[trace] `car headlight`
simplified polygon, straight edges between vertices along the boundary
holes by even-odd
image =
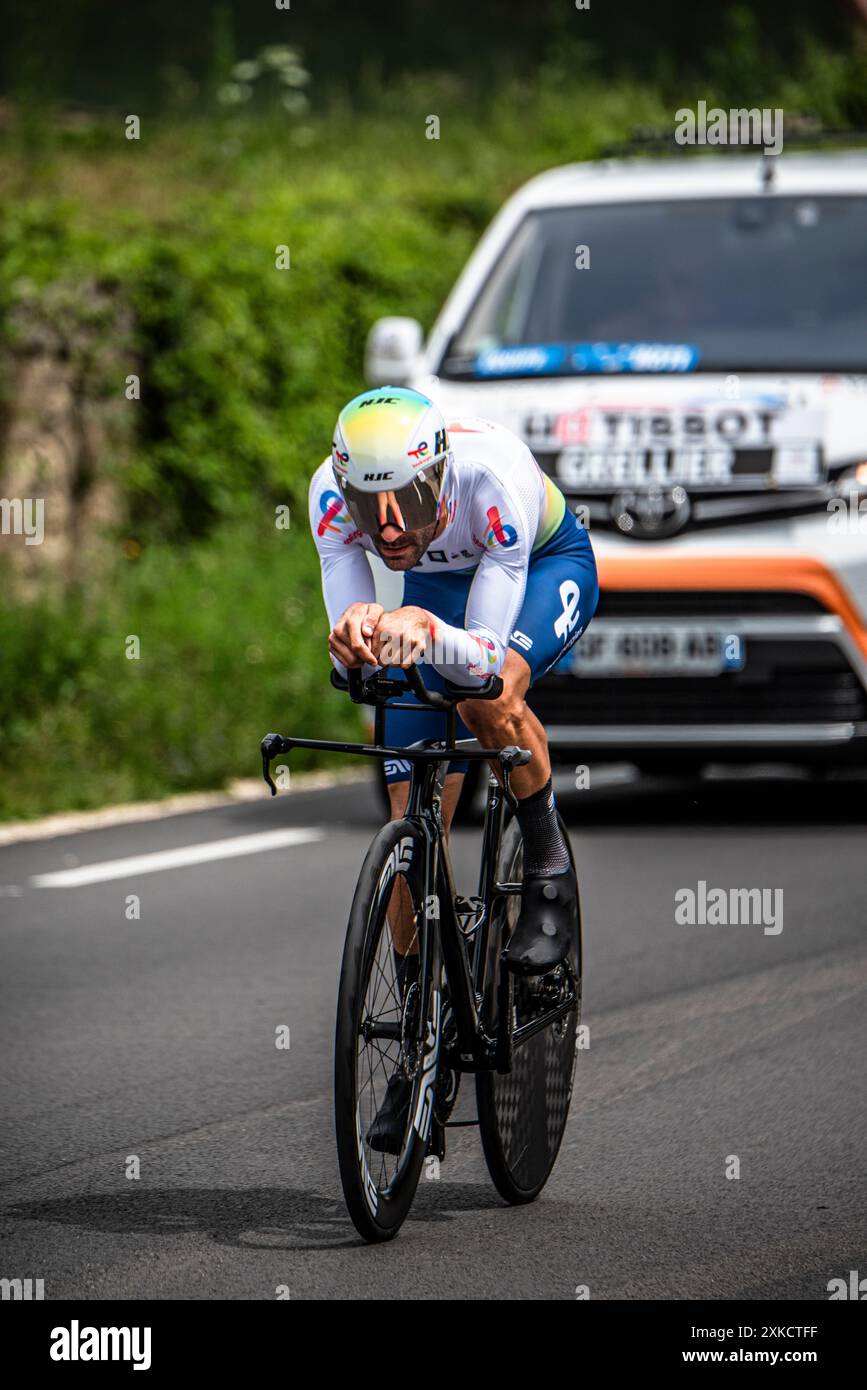
[[[838,495],[847,495],[852,492],[861,493],[867,493],[867,460],[841,474],[836,481],[835,485]]]

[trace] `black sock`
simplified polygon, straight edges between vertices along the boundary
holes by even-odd
[[[566,872],[570,866],[568,850],[558,823],[551,777],[544,787],[527,797],[518,800],[516,814],[523,837],[523,866],[524,874],[554,875]]]

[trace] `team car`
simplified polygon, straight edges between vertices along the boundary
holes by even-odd
[[[473,414],[503,423],[523,438],[589,527],[599,564],[601,597],[594,623],[572,654],[531,690],[528,700],[546,725],[552,756],[561,761],[625,758],[643,767],[677,770],[723,761],[847,762],[863,756],[867,732],[867,151],[758,156],[740,154],[604,161],[555,169],[536,177],[506,202],[472,254],[426,340],[415,320],[391,317],[372,326],[365,368],[370,383],[412,384],[454,416]]]

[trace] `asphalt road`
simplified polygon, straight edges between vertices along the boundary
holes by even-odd
[[[44,1278],[46,1298],[272,1299],[286,1285],[292,1298],[570,1298],[585,1284],[592,1298],[828,1298],[827,1281],[867,1267],[865,1020],[867,881],[865,787],[746,784],[599,790],[562,796],[582,879],[586,953],[585,1014],[591,1046],[579,1054],[575,1093],[561,1156],[543,1196],[530,1207],[506,1208],[488,1179],[475,1130],[452,1131],[439,1180],[422,1180],[411,1217],[396,1242],[370,1249],[359,1242],[343,1208],[333,1143],[331,1101],[332,1036],[343,929],[357,872],[378,817],[367,786],[301,794],[0,849],[2,1136],[0,1155],[0,1276]],[[102,882],[37,887],[40,874],[293,827],[326,832],[319,838],[147,873],[121,868]],[[783,889],[783,927],[678,925],[674,894],[701,881],[710,887]],[[453,843],[459,888],[473,892],[476,833],[462,829]],[[472,1116],[472,1085],[465,1081],[460,1114]],[[286,1026],[291,1047],[276,1047],[276,1029]],[[128,917],[131,894],[140,898],[140,917]]]

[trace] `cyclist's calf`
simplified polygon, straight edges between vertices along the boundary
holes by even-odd
[[[532,755],[530,764],[513,769],[510,786],[518,798],[526,797],[545,785],[551,773],[550,757],[544,728],[525,700],[531,677],[530,666],[514,650],[509,649],[501,672],[504,688],[499,698],[492,701],[464,701],[457,707],[460,717],[483,747],[505,747],[513,744],[529,749]],[[503,781],[498,764],[491,763],[492,768],[498,780]]]

